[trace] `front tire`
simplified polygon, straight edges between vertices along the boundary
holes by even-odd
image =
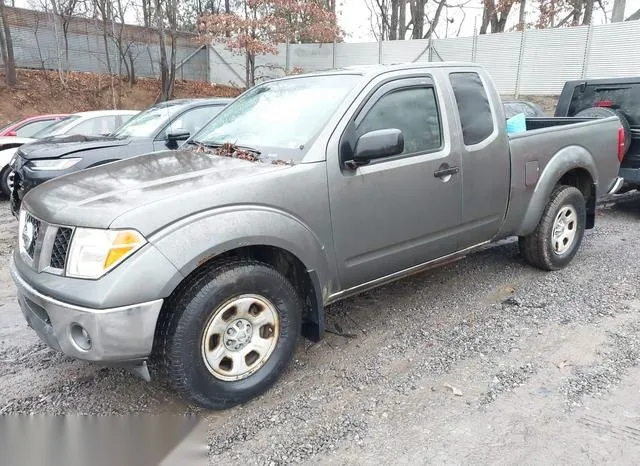
[[[208,409],[224,409],[246,402],[268,390],[278,379],[293,357],[301,325],[302,304],[296,291],[285,277],[267,264],[245,260],[233,260],[200,272],[168,302],[168,312],[159,334],[161,355],[165,367],[176,391],[187,400]]]
[[[11,191],[9,187],[9,176],[11,172],[11,170],[7,165],[0,173],[0,192],[6,196],[6,197],[10,197],[11,193]]]
[[[562,185],[555,188],[550,197],[539,223],[536,228],[530,235],[519,237],[519,248],[524,258],[529,264],[544,270],[550,271],[562,269],[569,264],[577,252],[584,236],[586,221],[586,204],[583,194],[575,187]]]

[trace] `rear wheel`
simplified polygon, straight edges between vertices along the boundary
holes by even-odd
[[[624,129],[624,154],[625,156],[631,144],[632,140],[631,127],[629,122],[625,116],[619,111],[610,108],[602,107],[592,107],[581,111],[576,114],[575,117],[592,118],[608,118],[612,116],[618,117]]]
[[[583,239],[586,222],[586,205],[584,197],[580,190],[574,187],[561,185],[555,188],[550,198],[539,223],[534,231],[529,235],[518,238],[520,250],[527,263],[544,270],[558,270],[569,264],[575,255]]]
[[[10,197],[11,191],[9,185],[9,177],[11,170],[7,165],[0,173],[0,190],[6,197]]]
[[[164,364],[176,390],[188,400],[208,409],[224,409],[249,400],[263,393],[277,380],[292,358],[300,330],[302,305],[294,288],[284,276],[268,265],[256,261],[239,260],[227,262],[198,274],[169,303],[168,313],[159,336]]]

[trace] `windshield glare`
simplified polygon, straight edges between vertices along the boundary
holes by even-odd
[[[258,148],[281,149],[290,153],[286,155],[294,158],[296,153],[300,156],[305,148],[327,122],[336,109],[361,76],[345,74],[287,79],[262,84],[248,91],[225,109],[193,137],[193,141],[205,144],[219,144],[231,142],[239,146]]]
[[[58,135],[63,134],[68,124],[80,118],[80,116],[74,115],[62,118],[56,122],[49,125],[37,132],[30,137],[37,139],[54,136]]]
[[[164,126],[169,118],[175,111],[176,106],[170,106],[164,105],[160,107],[151,107],[141,112],[132,118],[115,132],[113,136],[124,138],[130,137],[149,138],[154,136],[156,132]]]

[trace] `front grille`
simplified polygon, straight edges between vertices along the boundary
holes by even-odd
[[[52,249],[50,263],[50,267],[57,269],[64,269],[71,238],[72,234],[72,228],[60,227],[57,231]]]
[[[39,237],[40,230],[40,226],[41,222],[37,219],[32,216],[28,213],[26,213],[24,230],[22,233],[25,240],[24,246],[26,251],[29,256],[33,259],[37,242]],[[30,228],[31,229],[30,234],[26,234]]]

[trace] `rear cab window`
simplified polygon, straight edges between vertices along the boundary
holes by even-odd
[[[479,74],[475,72],[454,72],[449,75],[455,98],[463,134],[463,138],[465,146],[473,146],[481,143],[490,137],[494,131],[494,117],[486,90]]]

